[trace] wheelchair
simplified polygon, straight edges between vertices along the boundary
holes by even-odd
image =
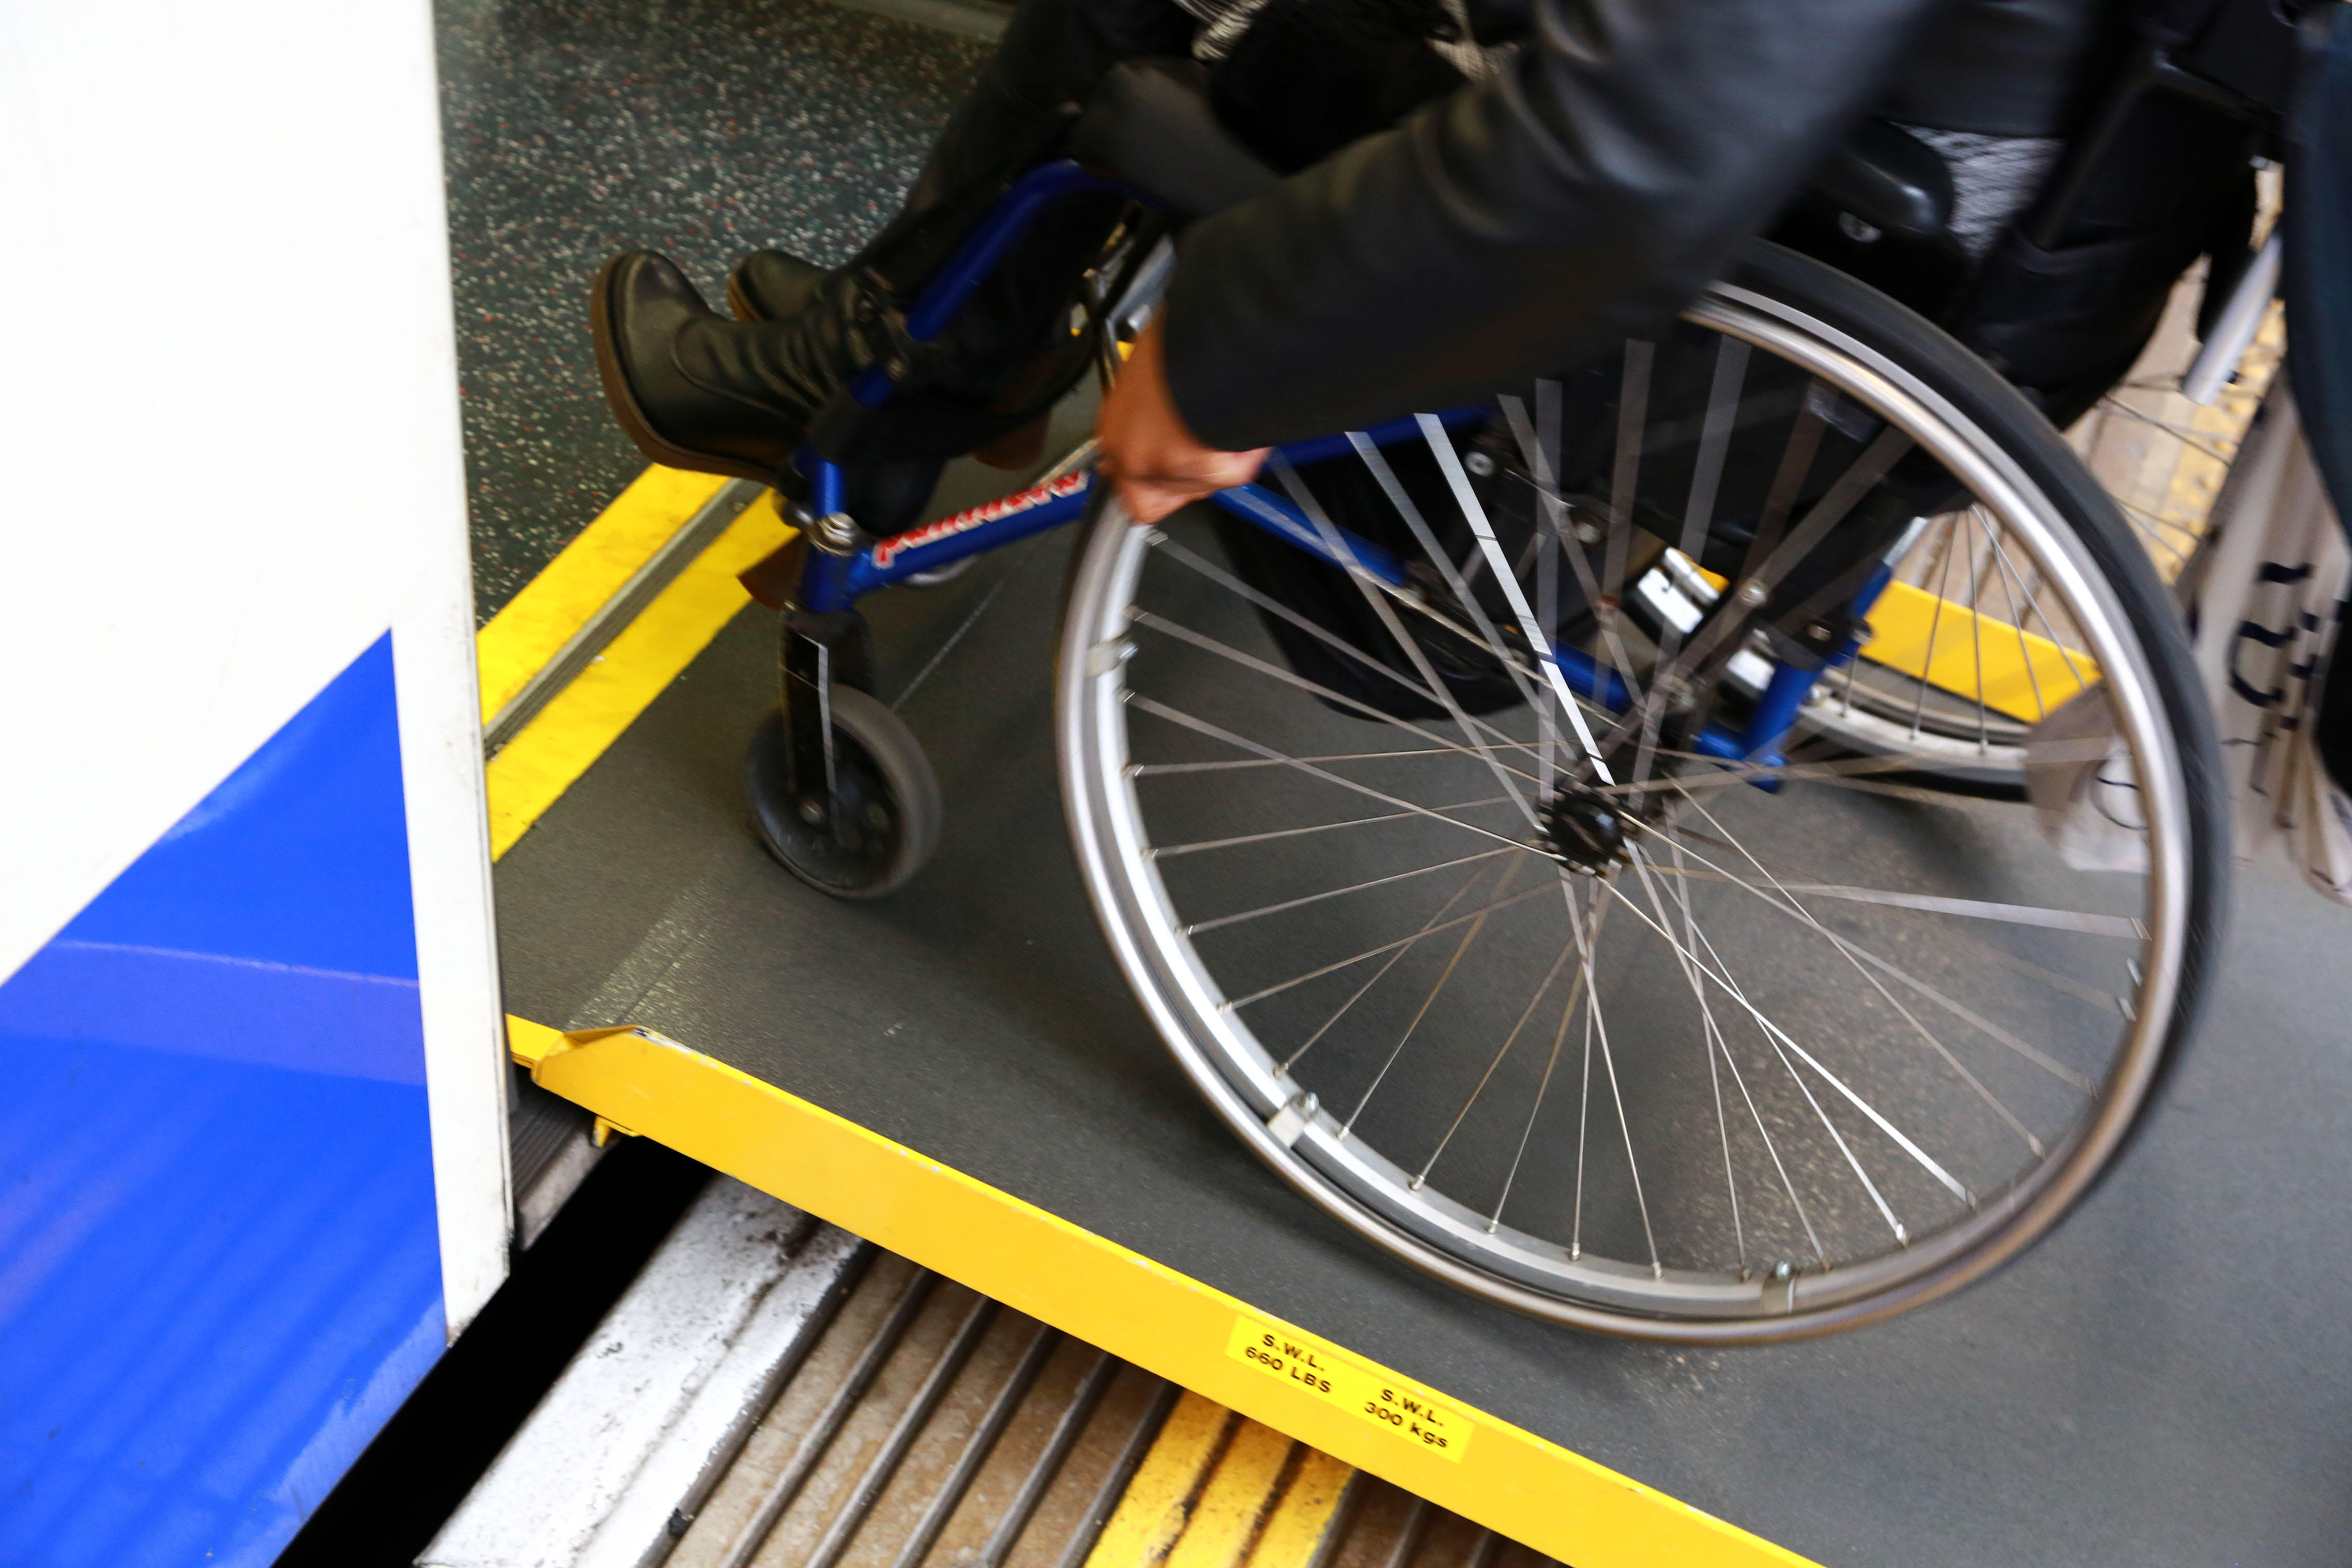
[[[882,539],[843,510],[856,476],[814,450],[802,455],[778,706],[752,742],[746,779],[760,835],[787,869],[830,895],[872,898],[903,887],[938,841],[944,812],[919,740],[875,696],[860,597],[1075,521],[1055,681],[1058,769],[1076,858],[1112,955],[1156,1029],[1219,1117],[1298,1193],[1373,1245],[1475,1295],[1580,1329],[1690,1343],[1794,1339],[1879,1320],[1982,1278],[2048,1232],[2126,1148],[2194,1028],[2218,944],[2230,860],[2213,732],[2180,620],[2145,546],[2041,408],[1948,332],[1850,270],[1761,241],[1664,331],[1481,401],[1277,449],[1260,480],[1142,528],[1092,477],[1085,447],[1022,491]],[[1167,278],[1166,196],[1066,162],[1023,179],[906,314],[911,340],[935,339],[1039,210],[1076,195],[1131,197],[1072,330],[1095,336],[1108,376]],[[1908,187],[1884,167],[1829,195],[1895,224]],[[844,397],[887,419],[894,387],[877,367]]]

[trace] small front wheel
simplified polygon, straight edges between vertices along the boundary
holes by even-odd
[[[936,776],[914,735],[890,708],[868,694],[837,685],[829,694],[833,747],[832,791],[820,778],[794,789],[785,716],[771,713],[754,735],[746,761],[746,789],[761,840],[771,853],[799,879],[835,898],[877,898],[899,888],[925,864],[938,843],[943,811]]]

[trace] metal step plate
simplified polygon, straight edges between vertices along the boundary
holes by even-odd
[[[697,1203],[424,1555],[421,1568],[1538,1568],[1548,1560],[1253,1421],[725,1177]]]

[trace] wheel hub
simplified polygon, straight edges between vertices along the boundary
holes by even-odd
[[[1562,785],[1545,806],[1541,816],[1547,842],[1555,854],[1572,869],[1595,874],[1626,859],[1623,815],[1619,800],[1588,785],[1571,782]]]

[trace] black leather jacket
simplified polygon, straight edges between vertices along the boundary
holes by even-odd
[[[1528,34],[1508,69],[1426,104],[1392,129],[1352,143],[1260,196],[1195,224],[1184,235],[1165,317],[1171,387],[1183,418],[1211,445],[1235,450],[1296,440],[1481,398],[1516,380],[1563,370],[1617,340],[1659,330],[1782,205],[1851,122],[1892,94],[1929,122],[2005,134],[2053,133],[2106,6],[2092,0],[1532,0]],[[1986,105],[1986,123],[1964,124],[1972,97]]]

